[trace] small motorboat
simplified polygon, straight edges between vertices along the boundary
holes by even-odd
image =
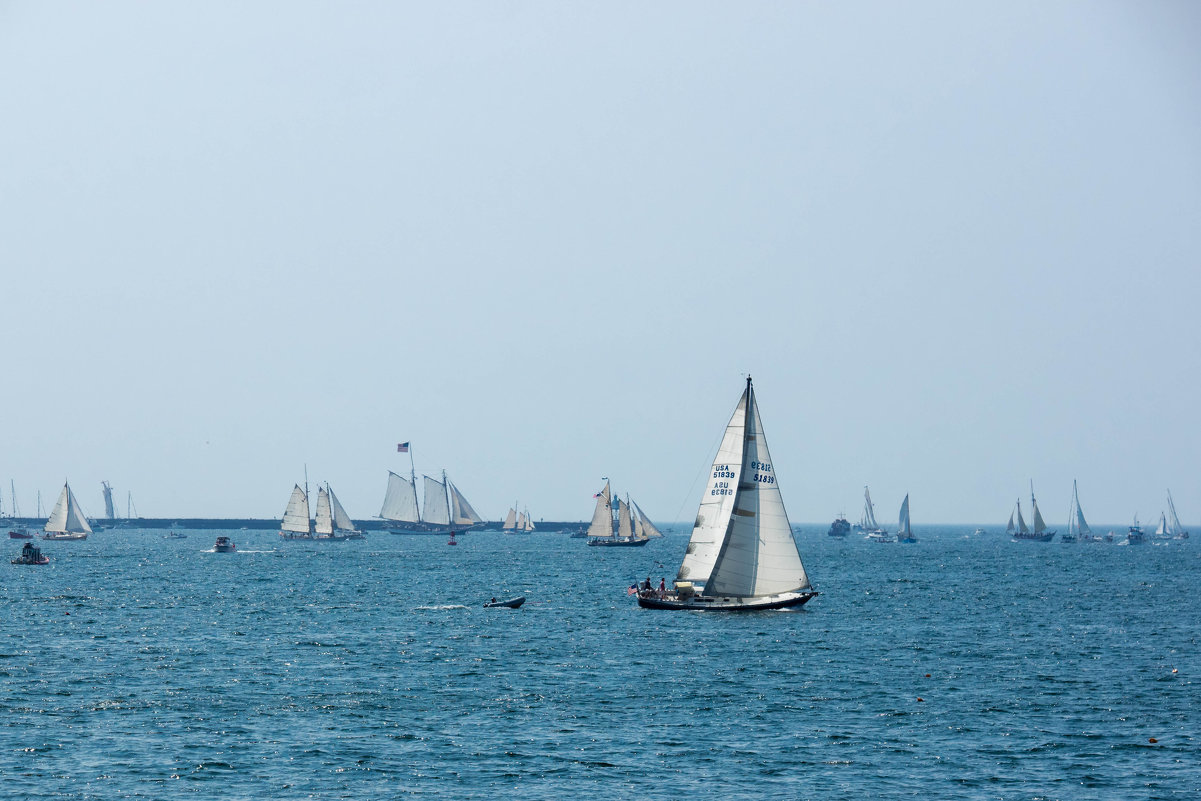
[[[228,536],[217,536],[213,550],[218,553],[231,553],[236,551],[236,546]]]
[[[525,602],[525,595],[505,600],[498,600],[494,597],[488,602],[484,604],[485,608],[510,608],[515,609],[520,607]]]
[[[49,564],[49,559],[43,555],[38,547],[27,541],[24,545],[19,556],[11,560],[12,565],[44,565]]]
[[[188,535],[185,533],[172,531],[162,537],[165,539],[186,539]]]
[[[33,535],[25,528],[22,527],[13,529],[8,532],[8,537],[11,539],[16,539],[29,540],[33,539]]]

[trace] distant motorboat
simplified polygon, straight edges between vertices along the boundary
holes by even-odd
[[[851,529],[851,525],[847,520],[844,515],[840,513],[836,519],[831,524],[827,534],[832,537],[841,538],[845,538],[849,533]]]
[[[484,608],[510,608],[515,609],[520,607],[525,601],[525,595],[505,600],[498,600],[494,597],[488,602],[484,604]]]
[[[28,540],[33,538],[33,534],[29,532],[27,528],[20,526],[9,530],[8,535],[9,539]]]
[[[236,546],[229,536],[218,536],[216,539],[213,550],[218,553],[231,553],[236,551]]]
[[[11,564],[16,565],[44,565],[49,564],[49,559],[41,553],[40,549],[31,542],[26,542],[23,547],[19,556],[11,560]]]
[[[186,539],[188,535],[185,533],[172,531],[162,537],[165,539]]]
[[[1145,533],[1139,522],[1136,514],[1132,525],[1128,528],[1128,532],[1126,542],[1129,544],[1144,544],[1146,540]]]

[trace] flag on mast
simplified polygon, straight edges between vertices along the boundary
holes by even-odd
[[[410,443],[408,442],[404,442],[402,443],[398,443],[397,448],[397,452],[404,453],[408,452]]]

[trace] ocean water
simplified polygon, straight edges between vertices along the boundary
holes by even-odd
[[[161,531],[99,532],[83,543],[40,543],[54,562],[46,568],[4,566],[0,592],[0,786],[9,798],[186,798],[861,799],[866,797],[974,799],[1180,799],[1201,797],[1201,651],[1199,647],[1201,552],[1196,541],[1137,547],[1009,542],[998,529],[972,536],[972,526],[919,528],[916,546],[835,540],[809,525],[797,537],[820,596],[800,610],[733,615],[642,611],[625,592],[633,580],[673,576],[687,538],[683,532],[635,549],[596,549],[561,534],[470,533],[453,549],[441,538],[371,534],[365,543],[281,543],[273,532],[232,531],[239,553],[210,553],[215,531],[192,531],[186,540],[163,540]],[[489,596],[529,598],[520,610],[481,608]]]

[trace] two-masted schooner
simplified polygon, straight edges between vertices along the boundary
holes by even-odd
[[[595,496],[597,500],[592,520],[587,533],[589,546],[612,547],[632,547],[643,546],[653,538],[662,537],[661,533],[645,515],[635,502],[625,499],[618,498],[616,522],[613,515],[612,495],[610,482],[607,478],[604,488]]]
[[[1034,524],[1033,529],[1028,527],[1021,513],[1020,498],[1017,500],[1016,511],[1012,512],[1005,532],[1016,540],[1048,542],[1054,538],[1056,530],[1048,530],[1038,508],[1031,481],[1031,501]],[[1017,524],[1015,528],[1015,513]]]
[[[46,540],[85,540],[92,531],[91,527],[68,484],[65,482],[57,502],[46,522],[42,538]]]
[[[444,470],[440,480],[424,475],[424,511],[418,505],[416,487],[415,466],[411,466],[411,475],[408,479],[390,471],[386,493],[379,517],[388,523],[387,530],[394,534],[436,534],[461,533],[483,525],[483,521],[463,495],[447,477]]]
[[[799,606],[816,596],[805,570],[787,516],[764,433],[750,377],[729,422],[715,458],[686,551],[671,591],[660,593],[650,590],[638,594],[638,604],[643,608],[678,610],[760,610]]]
[[[298,539],[324,541],[341,541],[366,538],[356,528],[328,483],[319,486],[315,520],[309,518],[309,503],[306,481],[306,489],[295,484],[281,522],[280,536],[284,539]]]

